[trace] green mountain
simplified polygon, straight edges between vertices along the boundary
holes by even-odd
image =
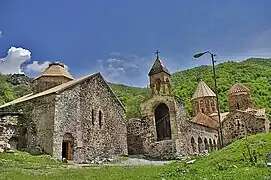
[[[216,65],[217,81],[220,100],[220,104],[222,112],[228,111],[228,107],[227,94],[232,85],[238,82],[242,83],[251,90],[253,101],[258,108],[266,108],[268,114],[271,116],[271,59],[256,58],[252,58],[241,62],[226,62]],[[173,92],[175,97],[179,99],[185,100],[188,117],[191,116],[192,108],[190,100],[194,92],[199,81],[202,80],[206,82],[213,90],[214,88],[213,75],[211,66],[201,66],[174,73],[172,75]],[[112,88],[123,102],[127,111],[127,118],[136,117],[140,116],[139,111],[139,104],[150,97],[150,91],[145,88],[134,88],[115,84]]]
[[[226,62],[216,65],[218,89],[220,100],[221,112],[228,111],[227,93],[231,86],[237,82],[243,83],[246,86],[251,90],[253,100],[256,106],[260,108],[266,108],[268,115],[271,116],[271,59],[256,58],[252,58],[241,62]],[[212,74],[212,66],[200,66],[194,68],[174,73],[172,75],[173,93],[176,98],[184,100],[186,104],[186,108],[190,117],[192,110],[190,99],[192,96],[199,81],[202,80],[206,82],[213,90],[214,86]],[[150,98],[151,94],[149,88],[142,88],[134,87],[118,84],[110,84],[111,87],[122,102],[126,109],[126,114],[127,118],[140,117],[140,104]],[[30,79],[24,76],[12,75],[0,75],[0,105],[30,92],[30,84],[29,86]]]

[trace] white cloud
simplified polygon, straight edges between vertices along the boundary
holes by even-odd
[[[0,39],[2,36],[3,32],[0,30]]]
[[[33,61],[32,64],[28,64],[25,68],[27,72],[41,72],[43,71],[49,66],[50,62],[51,61],[46,61],[42,63],[40,63],[37,61]]]
[[[34,72],[38,73],[43,71],[48,67],[51,62],[52,61],[37,62],[39,61],[34,61],[30,64],[26,65],[25,70],[28,72]],[[64,64],[64,67],[67,71],[69,68],[68,66]]]
[[[148,60],[142,57],[139,57],[135,55],[125,54],[117,52],[111,52],[107,58],[101,60],[97,60],[96,62],[99,66],[99,71],[105,76],[108,81],[117,83],[121,83],[129,85],[146,86],[148,83],[148,79],[147,75],[148,71],[150,68],[150,64],[153,63],[153,59],[151,58]]]
[[[19,47],[20,48],[12,47],[8,50],[7,56],[4,58],[0,58],[0,73],[5,74],[22,73],[23,73],[21,70],[21,66],[24,62],[28,61],[31,57],[31,53],[29,50]]]

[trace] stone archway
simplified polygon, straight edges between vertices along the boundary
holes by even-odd
[[[62,147],[62,159],[64,158],[68,160],[72,160],[73,158],[73,151],[74,143],[74,139],[71,133],[67,133],[63,136]]]
[[[217,149],[217,145],[215,140],[213,140],[213,149],[216,150]]]
[[[203,142],[201,138],[202,137],[198,137],[198,150],[200,154],[201,152],[202,150],[203,152]]]
[[[157,139],[158,141],[162,140],[171,139],[171,133],[170,118],[169,109],[165,103],[160,103],[156,108],[154,113],[155,115],[155,121],[156,129]]]
[[[208,141],[205,137],[204,139],[204,150],[209,150],[209,146]]]
[[[210,151],[213,151],[213,144],[211,138],[209,138],[209,145]]]
[[[197,149],[196,147],[196,143],[194,137],[191,137],[191,145],[192,153],[196,153]]]

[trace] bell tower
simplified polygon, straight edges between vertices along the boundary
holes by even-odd
[[[150,85],[151,91],[153,95],[166,95],[171,96],[172,94],[171,78],[171,75],[167,68],[166,68],[162,62],[159,57],[159,53],[161,53],[157,50],[155,54],[156,54],[156,59],[148,75],[149,75],[150,81]]]

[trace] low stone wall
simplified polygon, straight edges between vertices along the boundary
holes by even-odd
[[[171,159],[176,158],[177,154],[176,153],[176,144],[175,140],[165,140],[161,141],[158,141],[151,144],[150,143],[149,151],[145,154],[148,156],[155,159]]]

